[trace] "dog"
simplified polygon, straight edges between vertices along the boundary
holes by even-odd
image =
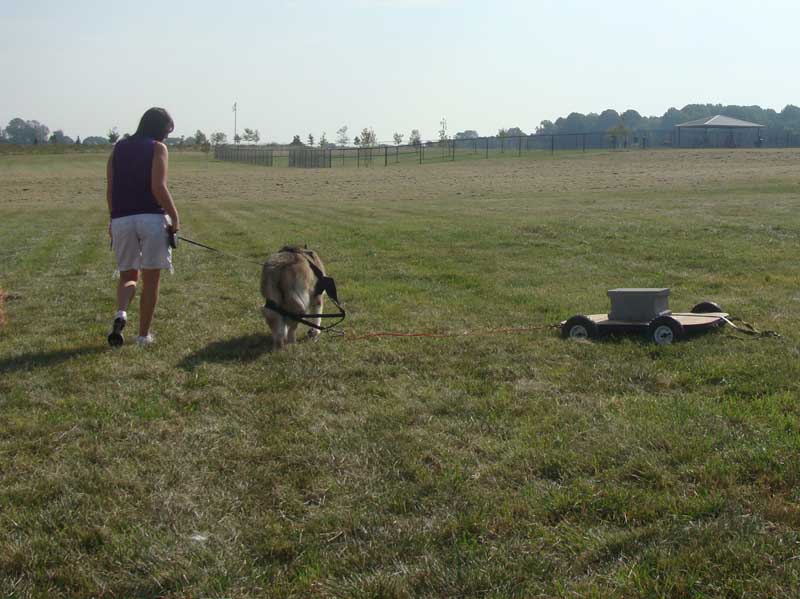
[[[325,277],[325,266],[315,251],[295,246],[285,246],[277,252],[269,256],[262,269],[260,289],[266,304],[261,310],[272,335],[272,350],[277,351],[283,350],[287,344],[296,343],[296,330],[299,322],[285,314],[304,315],[320,315],[323,309],[323,295],[319,288],[319,277],[314,267]],[[317,340],[320,330],[309,328],[307,335],[308,340]],[[305,319],[319,327],[321,318],[310,317]],[[267,306],[273,302],[279,310]]]

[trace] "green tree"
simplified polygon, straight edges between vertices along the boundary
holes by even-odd
[[[661,126],[665,129],[670,129],[677,124],[688,121],[687,115],[671,106],[664,114],[661,118]]]
[[[621,118],[616,125],[608,130],[611,137],[612,147],[618,148],[620,144],[629,135],[630,131],[625,125]]]
[[[376,135],[373,129],[364,127],[362,130],[360,140],[360,145],[363,147],[373,147],[377,144],[377,140]],[[359,145],[357,141],[355,145]]]
[[[260,139],[260,135],[257,129],[253,130],[254,129],[245,128],[243,133],[242,139],[247,142],[255,143],[257,144]]]
[[[15,118],[11,120],[6,128],[6,135],[10,143],[21,145],[44,143],[48,140],[50,131],[48,127],[35,120],[26,121],[20,118]]]
[[[412,129],[409,138],[409,144],[418,148],[421,144],[421,138],[420,133],[418,129]]]
[[[61,131],[60,129],[53,132],[48,141],[52,144],[60,144],[65,145],[70,144],[74,144],[74,141],[69,137],[64,134],[62,129]]]
[[[345,124],[339,129],[337,130],[337,134],[336,143],[341,146],[345,146],[349,145],[348,128]]]
[[[194,135],[195,143],[196,144],[201,146],[208,143],[208,140],[206,136],[202,131],[198,129]]]
[[[211,143],[214,145],[219,145],[227,143],[227,135],[222,132],[215,132],[211,134]]]
[[[630,130],[635,130],[639,128],[642,121],[642,117],[637,111],[632,109],[628,109],[622,113],[621,118],[622,123]]]
[[[600,113],[597,125],[599,131],[606,131],[616,126],[620,121],[620,116],[615,109],[607,109]]]
[[[107,134],[107,138],[109,142],[109,143],[114,144],[119,140],[120,136],[118,132],[117,127],[115,126],[110,129]]]
[[[536,134],[551,134],[556,132],[556,128],[554,123],[549,120],[542,120],[539,125],[536,129]]]
[[[313,134],[309,133],[307,138],[308,144],[309,147],[313,147],[315,142],[315,138],[314,138]]]
[[[393,135],[393,139],[396,146],[398,146],[402,143],[404,135],[397,132],[396,131]]]

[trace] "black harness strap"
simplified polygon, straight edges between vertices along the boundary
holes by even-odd
[[[282,308],[272,300],[267,300],[265,304],[265,308],[276,312],[282,316],[294,320],[311,328],[324,332],[332,329],[342,322],[346,315],[344,310],[332,297],[331,299],[339,309],[339,313],[333,314],[295,314],[287,311]],[[340,318],[335,323],[325,326],[318,325],[308,320],[308,318]]]
[[[314,294],[316,296],[326,293],[339,310],[339,313],[317,314],[295,314],[281,308],[276,302],[268,299],[265,304],[265,308],[276,312],[282,316],[323,332],[333,329],[345,319],[346,313],[339,303],[334,279],[325,275],[321,269],[311,260],[312,251],[290,246],[284,246],[279,252],[291,252],[303,256],[317,278]],[[337,318],[340,319],[331,325],[321,326],[307,320],[313,318]]]

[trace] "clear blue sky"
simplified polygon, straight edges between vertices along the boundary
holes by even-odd
[[[440,119],[447,118],[449,133],[471,128],[486,136],[513,125],[531,132],[540,121],[577,112],[635,109],[647,117],[693,102],[751,105],[781,109],[787,104],[800,104],[800,80],[796,75],[800,46],[800,2],[785,0],[742,1],[550,0],[250,0],[236,1],[0,0],[0,126],[17,116],[40,121],[71,136],[103,135],[114,125],[122,132],[132,132],[145,108],[164,105],[175,117],[177,134],[190,135],[196,130],[233,132],[232,104],[239,102],[239,127],[259,128],[263,141],[290,141],[293,134],[335,137],[336,129],[347,124],[351,137],[364,127],[373,127],[380,141],[417,127],[425,138],[436,138]]]

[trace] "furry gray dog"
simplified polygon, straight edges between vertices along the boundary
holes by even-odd
[[[295,246],[286,246],[269,256],[262,269],[261,282],[261,293],[267,303],[270,299],[283,311],[292,314],[321,314],[323,307],[322,293],[316,293],[318,278],[309,263],[310,260],[324,275],[326,268],[315,251]],[[261,309],[272,334],[272,350],[283,350],[287,344],[295,343],[298,322],[265,306]],[[319,335],[319,330],[309,328],[307,338],[314,341]],[[318,316],[307,320],[319,326],[321,320]]]

